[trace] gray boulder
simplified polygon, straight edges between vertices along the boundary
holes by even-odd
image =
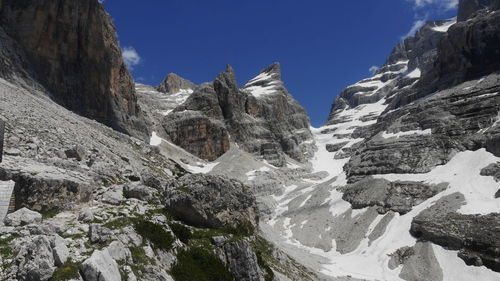
[[[49,238],[46,236],[35,236],[30,243],[21,249],[15,260],[16,265],[18,266],[17,279],[21,281],[45,281],[50,279],[55,270],[54,266],[55,262],[52,249]]]
[[[65,153],[66,157],[72,159],[76,159],[77,161],[81,161],[85,159],[86,155],[86,151],[85,150],[82,146],[78,145],[77,145],[72,148],[65,151]]]
[[[53,253],[55,265],[57,266],[61,266],[66,263],[70,255],[69,250],[66,245],[66,241],[61,237],[57,234],[51,241],[51,245]]]
[[[151,187],[146,186],[138,184],[129,184],[124,186],[123,193],[127,198],[133,198],[137,199],[151,203],[156,203],[156,204],[160,203],[160,197],[157,190]]]
[[[195,226],[217,228],[227,226],[239,227],[243,225],[253,228],[258,225],[257,206],[255,197],[250,192],[241,182],[221,176],[213,176],[198,174],[193,175],[186,175],[176,180],[173,180],[168,183],[164,196],[165,205],[178,217],[187,223]]]
[[[10,226],[19,226],[31,224],[36,223],[40,223],[42,220],[42,216],[39,212],[32,211],[26,208],[21,208],[23,209],[18,210],[13,213],[7,215],[4,221],[5,225]]]
[[[112,258],[117,261],[122,261],[126,262],[131,260],[131,253],[130,251],[122,242],[118,241],[113,241],[106,249]]]
[[[89,238],[92,243],[103,243],[112,240],[114,236],[113,232],[109,229],[98,224],[91,224],[89,228]]]
[[[83,262],[80,266],[80,271],[84,280],[87,281],[121,281],[121,277],[118,265],[114,259],[112,258],[107,250],[101,251],[97,250],[93,252],[92,256]]]
[[[86,207],[81,210],[78,216],[78,219],[79,221],[87,223],[92,221],[94,218],[94,216],[92,211],[90,208]]]
[[[123,195],[123,186],[116,185],[110,187],[102,194],[101,199],[102,202],[107,203],[113,205],[118,205],[125,199]]]

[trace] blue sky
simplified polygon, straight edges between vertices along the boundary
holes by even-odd
[[[121,45],[136,82],[152,85],[158,85],[167,73],[174,72],[196,83],[212,81],[219,72],[224,71],[226,64],[231,64],[236,71],[240,85],[257,75],[259,71],[275,61],[281,62],[283,80],[290,93],[306,108],[315,127],[325,123],[332,102],[343,88],[370,75],[370,67],[382,65],[394,46],[426,20],[449,18],[455,16],[457,0],[313,0],[306,1],[286,0],[255,0],[251,1],[235,0],[105,0],[104,5],[114,20]]]

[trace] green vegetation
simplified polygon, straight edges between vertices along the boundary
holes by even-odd
[[[273,271],[271,268],[264,259],[261,252],[256,251],[256,254],[259,267],[265,272],[265,281],[273,281],[275,276]]]
[[[144,219],[139,218],[135,218],[133,221],[135,230],[144,238],[150,241],[156,248],[168,251],[172,249],[175,238],[168,232],[165,229],[162,225],[155,223],[149,221]]]
[[[10,236],[12,237],[4,238],[0,239],[0,257],[9,258],[13,257],[14,255],[14,253],[10,245],[10,242],[16,238],[14,236]]]
[[[131,198],[130,197],[130,193],[128,189],[127,191],[124,187],[122,194],[123,192],[123,197],[127,199]]]
[[[55,217],[59,212],[57,211],[59,210],[50,210],[42,214],[42,218],[43,220]]]
[[[181,224],[177,223],[170,223],[169,225],[172,231],[179,240],[184,243],[188,245],[189,241],[192,237],[193,236],[191,230],[187,227]]]
[[[103,224],[103,226],[113,230],[116,229],[120,229],[129,226],[133,225],[135,219],[133,218],[125,217],[121,217]]]
[[[175,189],[182,192],[190,194],[191,192],[187,187],[183,186],[179,187],[176,187]]]
[[[197,247],[186,250],[180,251],[177,257],[178,259],[176,264],[174,264],[171,270],[171,274],[175,281],[191,281],[195,280],[200,281],[234,281],[234,277],[224,263],[214,254],[204,249]]]
[[[50,280],[51,281],[59,281],[68,280],[79,279],[79,273],[78,264],[75,263],[70,260],[68,260],[64,265],[56,269],[53,274]]]

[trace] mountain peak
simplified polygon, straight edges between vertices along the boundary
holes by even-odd
[[[277,80],[281,80],[281,67],[279,62],[275,62],[261,71],[261,73],[265,73],[272,74],[272,77]]]
[[[189,80],[185,79],[174,73],[169,73],[165,78],[164,80],[157,88],[158,91],[164,93],[173,94],[177,93],[182,90],[194,90],[197,86]]]

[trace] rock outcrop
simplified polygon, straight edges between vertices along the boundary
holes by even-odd
[[[248,281],[265,281],[264,276],[260,267],[259,266],[257,257],[249,242],[245,240],[239,240],[237,241],[228,243],[223,246],[225,257],[231,271],[234,274],[235,280]]]
[[[313,145],[309,142],[312,138],[309,128],[309,120],[305,111],[291,96],[284,87],[282,82],[279,64],[274,64],[260,72],[259,76],[247,83],[242,89],[238,89],[235,72],[230,66],[211,83],[203,84],[194,91],[183,104],[179,106],[171,113],[163,118],[162,124],[168,137],[176,144],[195,155],[208,160],[214,160],[229,150],[229,140],[238,144],[243,150],[260,155],[272,164],[279,166],[285,165],[285,155],[302,162],[312,155]]]
[[[132,78],[124,63],[111,18],[105,11],[101,3],[97,0],[71,1],[65,0],[27,1],[5,0],[2,4],[0,25],[8,36],[13,38],[24,54],[11,57],[17,63],[21,62],[25,69],[38,82],[43,85],[53,99],[67,108],[82,115],[99,121],[120,131],[142,137],[147,136],[147,128],[140,108],[137,103]]]
[[[445,200],[440,200],[432,207],[424,211],[413,219],[410,231],[414,236],[422,240],[429,241],[453,250],[460,250],[458,256],[464,260],[468,265],[485,266],[500,273],[500,214],[496,213],[492,213],[487,215],[465,215],[453,211],[454,207],[448,207],[450,204]]]
[[[8,226],[19,226],[26,225],[34,223],[40,223],[42,220],[42,216],[39,212],[32,211],[26,208],[22,208],[12,213],[7,215],[4,221],[4,223]]]
[[[391,210],[402,215],[412,210],[413,207],[434,196],[438,193],[447,188],[446,184],[432,186],[417,182],[391,182],[384,179],[379,179],[367,178],[354,184],[347,186],[342,198],[351,203],[354,209],[360,209],[372,206],[378,206],[378,212],[384,214]]]
[[[156,89],[160,92],[173,95],[178,93],[182,90],[187,91],[193,91],[197,86],[193,83],[192,82],[181,77],[176,74],[172,73],[171,73],[166,76],[164,80]]]
[[[255,228],[258,224],[258,212],[255,198],[245,186],[240,182],[220,176],[210,176],[198,174],[184,176],[174,181],[167,183],[165,194],[165,204],[170,211],[177,217],[189,224],[199,227],[221,228],[224,227],[248,227]]]
[[[118,281],[122,280],[116,261],[112,258],[107,250],[100,251],[96,250],[89,259],[88,259],[80,266],[80,270],[85,281]]]

